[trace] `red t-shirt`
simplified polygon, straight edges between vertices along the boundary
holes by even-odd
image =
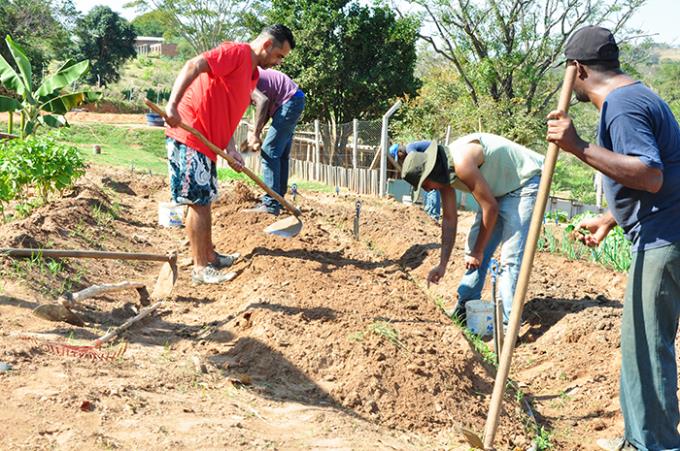
[[[253,70],[250,45],[245,43],[226,42],[203,54],[211,70],[199,75],[186,90],[178,106],[178,110],[183,122],[198,130],[210,141],[222,149],[226,148],[244,113],[250,103],[250,96],[256,85],[259,77],[258,69]],[[207,155],[211,160],[216,161],[216,154],[190,133],[179,127],[166,129],[166,135]]]

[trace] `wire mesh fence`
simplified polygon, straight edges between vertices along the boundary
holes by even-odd
[[[296,130],[291,151],[291,158],[303,161],[309,161],[347,168],[369,168],[380,148],[381,121],[354,121],[334,126],[326,123],[319,123],[318,127],[313,123],[299,124]]]
[[[317,181],[336,187],[345,187],[362,194],[379,194],[379,174],[382,124],[380,120],[356,120],[338,125],[317,122],[298,124],[291,147],[290,160],[290,176],[301,179]],[[249,122],[245,116],[234,135],[237,146],[247,138]],[[256,173],[261,173],[261,160],[258,154],[245,154],[246,165]],[[388,177],[398,177],[398,171],[393,167],[388,167]],[[218,164],[224,167],[224,162]]]

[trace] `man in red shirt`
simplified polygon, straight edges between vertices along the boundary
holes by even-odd
[[[182,121],[196,129],[238,162],[231,167],[240,172],[242,168],[243,159],[236,149],[233,134],[250,102],[250,96],[259,79],[258,67],[267,68],[278,65],[296,45],[292,33],[285,25],[274,25],[264,29],[256,39],[249,43],[226,42],[215,48],[193,58],[185,64],[175,81],[166,109],[167,118],[166,141],[168,154],[171,192],[174,201],[189,206],[186,225],[193,261],[192,281],[196,283],[220,283],[229,279],[228,275],[218,272],[222,268],[232,265],[236,255],[221,255],[214,250],[211,233],[211,202],[217,198],[216,154],[195,137],[181,128],[174,128]]]

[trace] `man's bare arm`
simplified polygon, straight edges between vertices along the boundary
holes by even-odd
[[[453,188],[449,188],[440,190],[442,200],[443,210],[441,232],[441,246],[440,265],[446,267],[450,258],[455,241],[457,229],[457,213],[455,191]]]
[[[660,169],[649,167],[638,158],[634,156],[619,154],[581,139],[576,130],[571,119],[565,112],[555,110],[548,114],[548,128],[547,137],[548,141],[556,143],[559,147],[575,156],[590,166],[598,170],[613,180],[629,188],[655,193],[659,191],[663,184],[663,173]]]
[[[454,155],[456,173],[458,177],[468,188],[480,206],[482,214],[481,222],[477,239],[470,250],[470,254],[466,258],[466,268],[477,268],[481,263],[484,251],[490,239],[498,217],[498,203],[494,196],[488,183],[481,174],[479,167],[483,162],[483,149],[480,143],[470,143]]]
[[[255,89],[251,95],[251,99],[255,106],[255,122],[254,133],[255,137],[259,140],[262,130],[269,119],[268,113],[270,102],[269,100],[262,92],[257,89]]]
[[[177,107],[189,85],[201,74],[210,70],[209,66],[203,55],[199,55],[186,62],[175,80],[166,109],[166,113],[167,117],[166,121],[171,127],[175,127],[181,122],[181,118],[177,110]]]
[[[430,271],[427,277],[428,284],[433,283],[437,284],[445,274],[447,265],[450,258],[455,241],[457,229],[457,217],[456,196],[455,191],[452,187],[448,186],[439,190],[441,195],[443,212],[442,216],[441,237],[440,263]]]

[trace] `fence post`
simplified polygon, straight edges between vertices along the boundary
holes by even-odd
[[[450,137],[451,127],[452,126],[448,125],[446,130],[445,141],[445,145],[447,146],[449,145]]]
[[[355,168],[357,167],[357,163],[358,141],[358,121],[355,117],[355,119],[353,119],[353,139],[352,162],[352,167]]]
[[[314,122],[315,132],[315,172],[314,170],[315,176],[315,180],[318,180],[320,176],[319,170],[320,166],[320,126],[319,121],[317,118]]]
[[[603,186],[603,176],[601,172],[597,171],[596,170],[595,177],[596,199],[596,206],[600,209],[602,208]]]
[[[385,114],[382,119],[382,131],[381,154],[380,164],[379,191],[379,196],[382,197],[385,195],[387,179],[387,155],[389,142],[388,137],[388,129],[389,119],[403,103],[399,99]]]

